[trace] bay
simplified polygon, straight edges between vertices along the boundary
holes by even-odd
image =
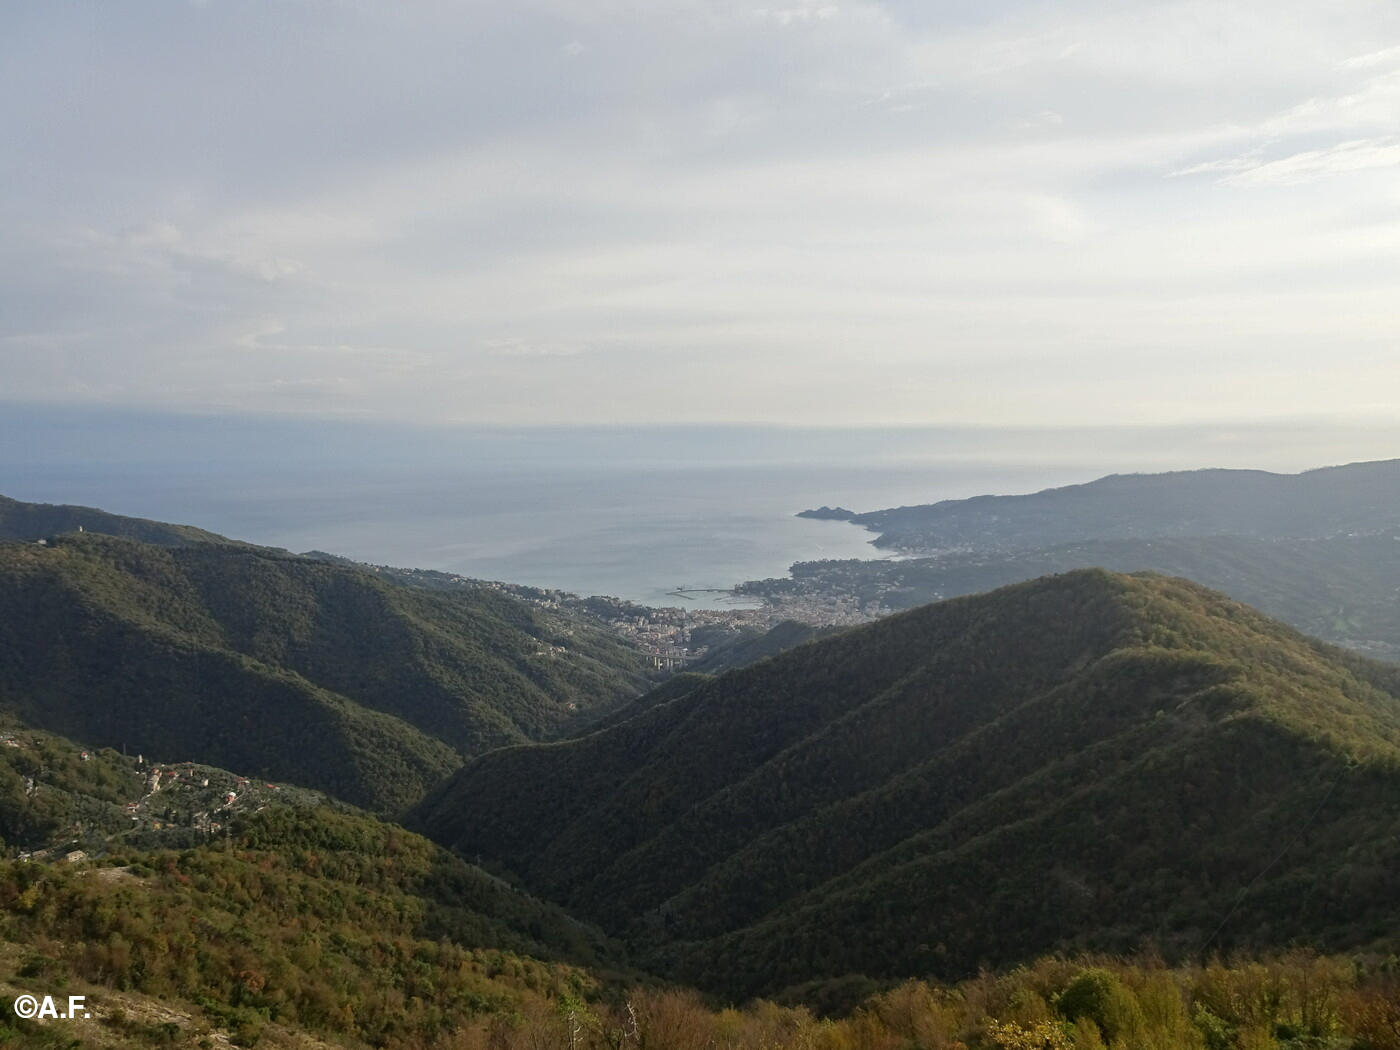
[[[274,418],[185,416],[11,406],[0,419],[0,493],[23,500],[89,505],[124,514],[195,525],[238,539],[296,551],[322,550],[372,564],[424,568],[586,594],[607,594],[649,605],[722,605],[718,592],[676,597],[675,589],[723,591],[744,580],[783,576],[794,561],[882,556],[869,532],[846,523],[796,518],[797,511],[825,504],[861,511],[993,493],[1025,492],[1090,480],[1110,472],[1231,465],[1295,470],[1328,462],[1317,434],[1282,444],[1277,430],[1168,429],[1055,431],[739,426],[572,427],[428,427]]]
[[[321,550],[372,564],[432,569],[583,594],[606,594],[653,606],[722,607],[732,602],[720,593],[674,594],[676,590],[721,592],[744,580],[784,576],[795,561],[886,557],[869,543],[876,535],[849,523],[798,518],[797,511],[824,503],[867,508],[924,500],[926,494],[967,489],[969,469],[911,470],[873,465],[865,468],[753,467],[646,469],[522,469],[507,473],[472,466],[278,473],[125,472],[115,488],[108,472],[81,478],[71,471],[26,485],[17,497],[42,502],[77,502],[129,514],[193,524],[239,539],[298,552]],[[1044,478],[1043,470],[1004,468],[997,472],[1007,485]],[[984,464],[973,472],[981,479],[989,474]]]

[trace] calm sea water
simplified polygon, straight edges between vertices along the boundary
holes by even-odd
[[[804,430],[754,427],[430,429],[289,421],[11,410],[0,419],[0,493],[23,500],[91,505],[119,513],[196,525],[236,538],[298,551],[320,549],[371,563],[418,567],[663,605],[681,603],[668,593],[678,587],[725,589],[743,580],[785,575],[793,561],[880,556],[871,533],[845,523],[795,518],[796,511],[824,504],[867,510],[983,494],[1023,492],[1088,480],[1115,471],[1246,465],[1277,469],[1322,465],[1295,449],[1283,463],[1266,453],[1277,444],[1264,432],[1243,450],[1208,432],[1076,435],[977,431]],[[713,596],[686,604],[715,604]]]
[[[16,496],[34,501],[84,503],[123,513],[194,524],[232,537],[296,551],[321,550],[376,564],[429,568],[586,594],[608,594],[651,605],[717,606],[725,603],[720,594],[679,599],[668,591],[728,588],[743,580],[783,576],[796,560],[884,557],[870,543],[875,534],[847,523],[797,518],[796,511],[826,503],[866,509],[919,501],[967,488],[964,471],[910,471],[873,466],[867,469],[753,468],[526,471],[505,474],[462,467],[420,471],[356,470],[297,475],[127,473],[116,486],[103,475],[32,483]]]

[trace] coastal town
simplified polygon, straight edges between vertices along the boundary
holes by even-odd
[[[886,611],[877,603],[863,603],[849,596],[833,597],[806,593],[790,595],[777,595],[755,607],[709,608],[651,607],[619,602],[615,615],[600,617],[615,631],[655,657],[668,658],[673,669],[701,659],[728,635],[751,634],[767,631],[785,621],[795,621],[815,627],[852,626],[878,619]],[[596,607],[600,600],[590,599]]]
[[[610,596],[581,596],[566,591],[495,581],[485,581],[449,572],[378,565],[364,567],[408,585],[437,589],[484,588],[512,595],[548,612],[582,615],[601,623],[648,654],[658,670],[676,670],[700,660],[715,647],[732,637],[757,634],[789,620],[817,627],[852,626],[873,621],[892,611],[878,599],[797,586],[781,580],[754,581],[723,592],[724,607],[649,606]],[[538,655],[556,655],[552,649]]]

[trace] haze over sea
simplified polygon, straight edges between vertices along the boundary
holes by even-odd
[[[239,539],[298,551],[323,550],[371,563],[427,568],[589,594],[609,594],[650,605],[715,605],[719,595],[680,599],[667,593],[678,587],[723,589],[743,580],[784,575],[795,560],[883,556],[868,544],[874,534],[844,523],[795,518],[796,511],[824,504],[867,510],[989,493],[1014,493],[1091,480],[1107,473],[1226,466],[1292,471],[1370,457],[1363,450],[1400,436],[1333,426],[1128,428],[1075,430],[816,428],[756,426],[542,427],[443,427],[0,406],[0,494],[28,501],[89,505],[124,514],[195,525]]]

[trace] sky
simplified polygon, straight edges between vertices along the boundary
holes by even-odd
[[[1400,421],[1400,5],[1391,0],[773,0],[62,0],[0,9],[0,399],[14,405],[439,424],[749,423],[1005,427],[1321,423],[1389,429]]]

